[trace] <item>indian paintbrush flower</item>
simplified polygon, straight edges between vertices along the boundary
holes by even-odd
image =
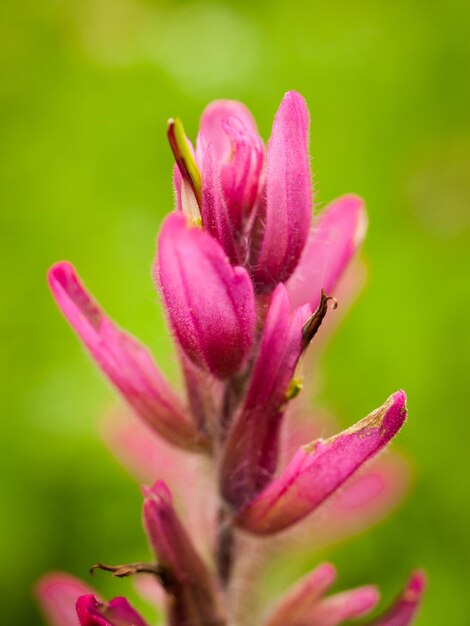
[[[367,223],[363,201],[351,194],[335,200],[318,217],[312,218],[312,193],[309,152],[309,115],[304,99],[294,91],[286,94],[275,117],[271,136],[265,148],[249,110],[236,101],[215,101],[206,108],[194,149],[179,119],[169,120],[168,137],[176,161],[174,176],[177,209],[166,218],[160,232],[153,276],[163,302],[183,373],[185,393],[179,396],[164,378],[147,349],[113,323],[89,295],[70,263],[58,263],[49,271],[49,283],[56,302],[94,359],[143,423],[128,427],[114,421],[109,434],[113,446],[133,469],[150,477],[154,487],[144,487],[144,524],[156,561],[119,566],[97,565],[119,577],[145,573],[161,586],[164,602],[159,601],[169,626],[227,626],[235,624],[274,626],[331,626],[369,614],[379,602],[379,590],[369,585],[327,596],[337,574],[329,562],[316,567],[261,616],[245,619],[234,594],[246,545],[255,545],[257,535],[280,535],[330,501],[350,508],[351,527],[369,524],[369,502],[380,501],[382,512],[401,496],[400,488],[393,493],[393,471],[378,463],[358,476],[358,471],[387,446],[406,420],[406,396],[402,390],[391,395],[385,403],[352,427],[325,439],[310,436],[298,420],[294,438],[299,441],[290,460],[285,461],[289,441],[283,436],[286,421],[296,422],[291,407],[301,391],[302,371],[341,278],[364,238]],[[38,584],[38,595],[51,626],[146,626],[146,622],[123,597],[104,603],[86,584],[61,574],[47,576]],[[424,574],[416,571],[393,606],[369,626],[407,626],[412,624],[424,589]]]

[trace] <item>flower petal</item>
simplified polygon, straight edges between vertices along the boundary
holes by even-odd
[[[265,203],[259,206],[260,213],[256,219],[264,224],[260,250],[253,249],[252,267],[253,278],[260,291],[270,291],[276,284],[287,280],[297,264],[308,237],[312,215],[312,185],[308,149],[309,127],[309,114],[304,100],[298,93],[291,91],[286,94],[275,117],[271,137],[267,147],[265,193]]]
[[[161,289],[172,326],[179,342],[190,358],[199,366],[210,371],[219,378],[227,377],[240,369],[253,343],[255,312],[253,287],[247,272],[241,267],[232,267],[219,244],[208,234],[196,228],[187,228],[185,217],[178,213],[172,213],[165,221],[159,237],[158,264],[155,268],[155,278]]]
[[[320,216],[310,233],[308,240],[298,264],[287,285],[293,306],[299,306],[306,303],[310,303],[313,309],[317,307],[320,300],[322,290],[331,295],[339,279],[362,242],[365,236],[367,228],[367,218],[363,200],[357,196],[350,194],[341,197],[330,204]]]
[[[199,161],[209,145],[213,145],[219,161],[229,160],[232,150],[232,140],[223,125],[224,120],[231,117],[236,117],[249,132],[257,134],[256,124],[250,112],[242,103],[232,100],[216,100],[209,104],[204,111],[201,118],[200,129],[198,136],[196,145],[197,157]]]
[[[38,582],[35,587],[35,593],[43,613],[47,620],[49,626],[78,626],[78,620],[75,606],[79,597],[86,594],[92,594],[93,590],[87,585],[78,579],[61,572],[55,572],[44,575]]]
[[[279,284],[275,291],[269,308],[260,348],[253,370],[245,402],[228,435],[221,463],[222,492],[227,501],[237,508],[247,504],[270,480],[277,466],[280,424],[287,403],[286,393],[302,350],[302,329],[309,312],[302,309],[292,314],[286,289],[283,284]]]
[[[162,578],[163,587],[172,598],[168,604],[169,626],[223,626],[224,622],[219,605],[218,591],[215,580],[202,561],[176,514],[173,507],[171,495],[163,481],[158,481],[153,488],[144,488],[144,523],[153,548],[163,573]]]
[[[406,418],[406,396],[402,390],[394,394],[378,409],[352,427],[325,441],[319,440],[299,449],[281,476],[268,485],[238,516],[238,525],[257,534],[267,534],[279,531],[298,521],[313,511],[346,481],[365,462],[383,449],[402,426]]]
[[[82,596],[77,600],[76,609],[79,620],[81,626],[147,626],[147,624],[139,614],[133,608],[125,598],[121,597],[114,598],[109,604],[98,601],[94,595],[91,594]]]
[[[413,623],[420,606],[426,585],[426,577],[423,571],[417,571],[413,572],[404,589],[392,607],[382,616],[370,623],[370,626],[408,626]]]
[[[225,199],[235,232],[241,233],[246,220],[255,204],[260,187],[264,153],[264,147],[261,139],[257,133],[249,130],[238,117],[230,116],[222,122],[223,128],[232,141],[232,152],[229,159],[222,163],[220,171],[222,187]]]
[[[191,450],[199,450],[207,448],[207,443],[197,431],[191,420],[186,414],[179,399],[173,392],[154,362],[147,348],[115,326],[111,320],[106,316],[81,283],[72,265],[62,261],[51,268],[48,275],[49,284],[58,306],[103,371],[138,415],[162,436],[172,443]]]
[[[301,626],[299,624],[310,623],[309,618],[313,609],[324,595],[330,586],[334,583],[336,576],[336,572],[334,566],[328,563],[325,563],[320,565],[314,570],[305,576],[290,590],[285,594],[271,612],[270,616],[266,621],[265,626]]]
[[[202,200],[201,213],[203,226],[222,247],[233,265],[239,263],[238,251],[236,247],[232,230],[232,226],[228,212],[227,205],[224,199],[222,192],[215,150],[211,143],[208,148],[203,159],[202,174]]]

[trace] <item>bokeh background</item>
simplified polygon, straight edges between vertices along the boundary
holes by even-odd
[[[394,446],[411,459],[414,477],[411,495],[396,513],[367,533],[322,553],[340,567],[342,587],[377,580],[388,599],[412,566],[423,565],[430,574],[429,592],[417,624],[429,626],[468,624],[469,505],[469,275],[470,223],[469,4],[463,1],[297,0],[185,2],[150,0],[6,0],[1,7],[1,149],[2,419],[0,540],[2,617],[9,626],[42,624],[31,593],[33,581],[47,569],[64,569],[86,578],[88,566],[96,560],[126,562],[149,554],[140,524],[140,489],[101,442],[98,424],[115,397],[92,365],[56,309],[46,288],[45,271],[56,260],[69,258],[112,317],[151,346],[162,368],[172,377],[177,369],[149,273],[161,218],[172,208],[171,157],[164,134],[168,116],[181,115],[189,135],[195,136],[199,114],[209,100],[221,97],[240,98],[253,110],[265,139],[283,92],[296,88],[307,98],[312,118],[311,141],[318,208],[346,190],[362,194],[369,204],[370,230],[364,252],[370,272],[366,288],[326,351],[319,402],[334,411],[344,427],[365,414],[396,389],[404,386],[409,396],[410,420]],[[133,594],[130,583],[97,576],[95,584],[106,595]]]

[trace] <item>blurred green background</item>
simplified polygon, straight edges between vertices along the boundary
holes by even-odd
[[[470,504],[468,386],[469,367],[470,131],[468,65],[470,49],[467,1],[352,1],[188,2],[140,0],[5,0],[1,7],[1,139],[2,423],[0,536],[2,616],[9,626],[41,624],[31,593],[32,582],[47,569],[64,569],[87,579],[87,567],[96,560],[124,562],[149,555],[141,527],[139,487],[105,449],[98,434],[100,417],[115,397],[88,359],[53,304],[45,283],[46,268],[54,261],[69,258],[112,317],[151,346],[164,370],[173,376],[176,368],[149,274],[160,220],[172,208],[171,157],[164,134],[168,116],[181,115],[191,137],[196,133],[199,114],[209,100],[222,97],[241,99],[253,110],[265,139],[282,94],[296,88],[307,98],[312,118],[311,141],[318,207],[347,190],[362,194],[367,200],[371,227],[364,252],[370,269],[367,287],[327,351],[320,401],[332,408],[345,426],[367,413],[399,386],[407,389],[411,417],[395,446],[413,460],[413,492],[395,514],[369,532],[324,553],[340,567],[342,587],[377,580],[388,599],[412,566],[421,565],[429,571],[430,587],[418,625],[467,624]],[[95,584],[106,595],[132,594],[130,583],[97,576]]]

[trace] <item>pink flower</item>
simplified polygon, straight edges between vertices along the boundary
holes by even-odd
[[[194,150],[179,120],[170,120],[168,135],[175,158],[176,210],[167,217],[160,232],[154,278],[164,305],[185,382],[185,396],[177,396],[163,377],[146,348],[114,325],[87,293],[70,263],[59,263],[50,270],[49,281],[56,302],[98,364],[143,423],[114,418],[106,427],[106,439],[131,470],[155,484],[144,488],[144,522],[155,560],[120,566],[98,565],[118,577],[146,574],[146,595],[157,598],[170,626],[226,626],[233,622],[253,626],[253,619],[268,626],[331,626],[368,615],[380,601],[378,589],[371,584],[327,596],[336,574],[332,564],[322,564],[278,600],[265,615],[246,618],[250,589],[240,596],[241,585],[255,559],[266,566],[269,558],[257,536],[275,536],[279,549],[295,549],[294,533],[284,531],[302,523],[304,533],[314,530],[318,544],[352,533],[384,515],[403,494],[407,474],[397,456],[369,467],[371,460],[387,447],[406,421],[406,395],[400,390],[359,423],[325,439],[318,437],[320,419],[307,425],[293,408],[308,373],[309,344],[316,342],[340,280],[364,238],[367,222],[362,199],[350,194],[336,200],[312,223],[312,192],[308,150],[309,118],[304,99],[294,91],[285,95],[276,115],[266,150],[250,114],[242,104],[231,101],[215,101],[204,112]],[[62,575],[53,575],[40,582],[37,595],[52,626],[146,626],[144,620],[122,597],[103,603],[89,587]],[[424,574],[415,572],[397,602],[370,626],[411,626],[424,593]],[[327,523],[313,513],[322,507]],[[152,592],[158,583],[161,594]],[[289,422],[290,437],[284,435]]]

